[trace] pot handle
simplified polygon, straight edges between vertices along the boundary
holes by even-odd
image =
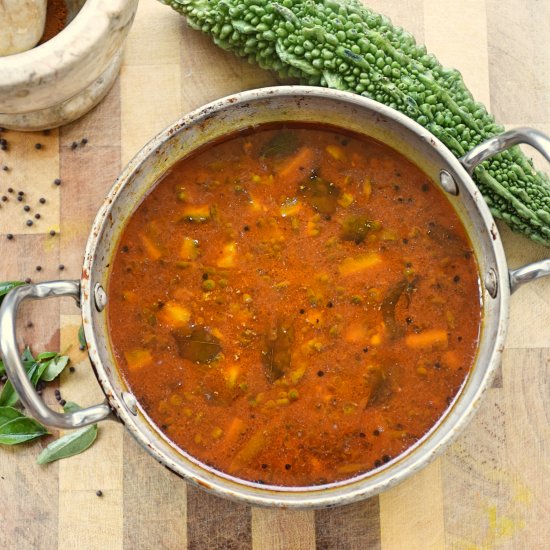
[[[488,139],[472,149],[459,160],[468,173],[472,176],[476,167],[485,160],[511,147],[522,143],[530,145],[536,149],[550,162],[550,138],[543,133],[535,129],[527,127],[523,127],[508,131]],[[511,293],[515,292],[519,287],[525,283],[541,277],[550,275],[550,259],[544,259],[509,271],[509,280]]]
[[[73,280],[44,282],[16,287],[6,295],[0,309],[0,349],[8,377],[23,404],[32,416],[41,422],[47,425],[65,429],[77,428],[92,424],[105,419],[111,414],[111,410],[107,402],[70,413],[59,413],[49,408],[37,393],[26,373],[18,349],[16,335],[16,320],[19,307],[24,300],[39,300],[53,297],[72,296],[79,305],[80,293],[80,282]]]
[[[473,175],[474,170],[480,163],[493,156],[513,146],[520,144],[526,144],[530,145],[536,149],[550,162],[550,138],[538,130],[527,127],[520,127],[500,134],[488,139],[475,147],[459,159],[460,162],[470,175]]]

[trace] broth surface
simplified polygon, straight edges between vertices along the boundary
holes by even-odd
[[[475,358],[480,326],[480,299],[477,266],[463,226],[442,192],[414,164],[381,143],[328,127],[295,124],[260,127],[206,147],[173,166],[134,212],[123,233],[114,258],[109,286],[108,316],[113,351],[124,377],[146,413],[173,442],[203,463],[242,479],[283,486],[306,486],[346,479],[383,465],[415,443],[437,422],[462,385]]]

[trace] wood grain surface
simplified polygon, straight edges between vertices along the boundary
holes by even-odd
[[[523,287],[512,299],[509,334],[501,372],[469,427],[440,459],[400,486],[363,502],[331,510],[294,512],[252,508],[220,499],[188,485],[155,462],[116,422],[103,422],[97,443],[84,454],[46,466],[36,465],[36,456],[50,439],[0,450],[0,547],[23,549],[246,549],[349,550],[374,549],[542,549],[550,547],[550,285],[548,278]],[[44,280],[79,277],[84,247],[93,217],[122,166],[157,132],[189,110],[230,93],[277,83],[276,77],[216,48],[208,38],[190,29],[176,13],[152,0],[142,0],[129,38],[120,77],[104,101],[83,119],[49,134],[4,132],[10,148],[0,153],[0,190],[9,200],[0,203],[0,279]],[[458,68],[476,97],[486,103],[505,126],[531,125],[550,133],[550,4],[549,0],[373,0],[367,3],[409,30],[446,64]],[[63,300],[24,306],[19,337],[36,351],[62,349],[71,355],[76,372],[65,372],[59,384],[63,397],[87,405],[98,402],[102,396],[85,354],[78,349],[79,312],[72,302]],[[500,226],[511,267],[550,256],[549,251]],[[46,400],[53,405],[53,387],[44,392]],[[25,191],[23,202],[15,199],[19,190]]]

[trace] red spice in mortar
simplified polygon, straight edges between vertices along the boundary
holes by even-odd
[[[51,39],[64,29],[67,19],[67,8],[64,0],[48,0],[44,33],[39,43],[39,45]]]

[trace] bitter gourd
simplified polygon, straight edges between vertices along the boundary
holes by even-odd
[[[373,12],[356,0],[282,0],[275,2],[268,0],[160,0],[185,16],[191,26],[210,35],[218,46],[256,62],[263,68],[276,71],[283,76],[295,77],[310,85],[319,85],[357,93],[399,110],[431,131],[458,157],[462,155],[484,140],[505,131],[482,104],[474,100],[458,71],[446,68],[406,31],[393,25],[387,17]],[[476,168],[474,177],[493,215],[503,220],[514,230],[523,233],[538,243],[550,246],[550,181],[544,173],[535,171],[531,160],[515,147],[492,158]]]

